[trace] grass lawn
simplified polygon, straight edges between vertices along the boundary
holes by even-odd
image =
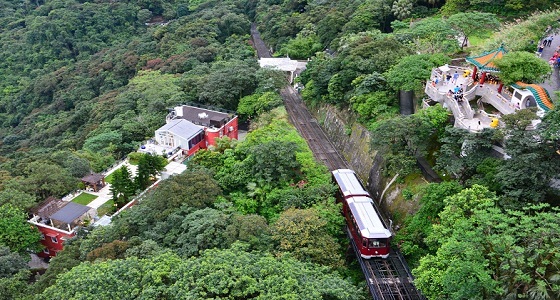
[[[82,193],[71,201],[80,204],[85,205],[89,204],[92,200],[98,197],[98,196],[87,193]]]
[[[114,211],[114,201],[111,199],[102,205],[97,209],[98,215],[100,217],[109,213],[113,213]]]
[[[112,172],[112,173],[105,177],[104,179],[106,183],[112,184],[113,182],[114,175],[113,177],[114,172]]]

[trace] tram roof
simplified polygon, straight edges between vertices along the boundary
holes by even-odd
[[[364,196],[359,196],[355,197],[351,197],[346,199],[351,212],[363,238],[388,238],[392,236],[391,232],[387,229],[385,227],[373,205],[373,201],[370,197]]]
[[[339,187],[344,197],[347,197],[353,195],[370,195],[364,188],[357,176],[355,172],[349,169],[339,169],[332,171],[333,176]]]

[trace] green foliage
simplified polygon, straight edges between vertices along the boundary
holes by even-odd
[[[23,191],[12,188],[7,188],[0,191],[0,206],[5,205],[11,205],[17,208],[25,210],[31,208],[36,204],[36,200],[35,196],[30,194]]]
[[[207,297],[220,298],[235,298],[239,297],[259,299],[298,298],[305,294],[304,299],[362,299],[362,295],[356,292],[356,287],[324,267],[302,263],[292,259],[276,259],[269,255],[247,253],[237,246],[227,250],[212,250],[204,252],[203,256],[185,260],[173,254],[165,253],[155,257],[144,259],[130,258],[123,260],[112,260],[93,264],[83,263],[59,277],[55,285],[45,290],[40,296],[44,298],[60,297],[70,299],[82,297],[86,298],[151,299],[159,298],[178,299],[191,299]],[[82,278],[78,282],[75,278]]]
[[[339,246],[334,238],[327,232],[327,221],[321,218],[316,210],[312,209],[289,209],[283,212],[278,219],[273,225],[272,234],[272,239],[278,243],[278,255],[282,256],[288,254],[301,261],[306,261],[324,264],[335,268],[342,265]]]
[[[448,54],[455,53],[458,49],[458,45],[457,40],[449,37],[458,34],[447,21],[441,18],[435,17],[428,17],[414,23],[408,28],[401,26],[394,27],[399,30],[395,31],[395,35],[406,41],[415,49],[415,53],[422,54],[435,54],[439,53]],[[394,23],[393,25],[400,24],[398,23]]]
[[[490,30],[494,30],[498,28],[500,24],[498,20],[495,15],[490,13],[470,12],[462,12],[455,14],[451,15],[446,21],[456,30],[460,33],[463,38],[463,42],[461,44],[461,49],[466,46],[468,37],[480,31]]]
[[[7,278],[11,277],[22,270],[28,269],[26,261],[17,253],[10,251],[10,248],[4,246],[0,246],[0,279]]]
[[[27,215],[21,210],[8,204],[0,206],[0,245],[6,246],[13,252],[24,254],[28,249],[33,250],[39,250],[40,234],[36,228],[27,223]]]
[[[278,51],[278,54],[283,56],[286,55],[293,59],[306,59],[311,57],[315,55],[315,53],[322,50],[322,46],[317,36],[314,32],[310,32],[300,31],[295,38],[288,41],[283,48]]]
[[[539,12],[533,12],[526,19],[520,20],[519,19],[514,22],[506,23],[500,31],[495,34],[482,45],[482,50],[490,50],[495,49],[501,45],[504,45],[508,51],[536,51],[537,43],[543,36],[548,26],[556,30],[559,26],[557,21],[559,10],[557,9],[547,11],[543,11],[543,7],[539,7]],[[498,13],[502,11],[504,7],[500,7],[500,10],[495,13]],[[528,10],[527,9],[526,13],[532,12]]]
[[[462,129],[451,127],[447,127],[444,134],[440,139],[441,146],[436,159],[436,167],[456,179],[462,183],[466,182],[478,174],[477,170],[478,166],[491,156],[492,147],[495,137],[495,132],[492,130],[485,130],[480,133],[474,134]]]
[[[111,184],[111,189],[112,199],[114,203],[121,207],[125,205],[131,198],[136,192],[137,185],[134,183],[129,170],[127,166],[123,165],[122,167],[116,170],[112,173]]]
[[[413,115],[384,120],[372,132],[372,144],[373,148],[383,153],[387,167],[389,173],[405,176],[416,170],[416,157],[420,155],[426,155],[428,148],[442,134],[447,122],[447,111],[438,105],[422,110],[418,113]]]
[[[159,172],[163,170],[167,162],[167,160],[161,156],[157,155],[145,154],[139,158],[138,164],[137,173],[134,179],[135,184],[137,189],[143,190],[151,185],[152,181]]]
[[[540,127],[535,131],[526,131],[525,128],[530,119],[535,119],[535,114],[530,110],[521,110],[517,113],[503,117],[506,126],[502,131],[502,135],[509,137],[505,142],[506,151],[511,158],[503,162],[497,169],[495,177],[501,188],[502,204],[507,207],[512,207],[518,209],[529,203],[539,203],[545,200],[546,193],[550,190],[550,181],[557,176],[560,169],[560,162],[554,145],[558,145],[558,136],[547,135],[546,126]],[[545,120],[545,125],[550,122]]]
[[[132,152],[127,155],[128,162],[132,165],[138,165],[138,164],[140,160],[144,154],[140,152]]]
[[[365,120],[379,120],[380,117],[385,116],[395,116],[398,112],[398,108],[395,104],[397,103],[397,99],[393,96],[383,91],[359,95],[354,97],[350,99],[353,109]]]
[[[46,161],[35,161],[28,164],[25,170],[27,177],[23,182],[28,185],[28,188],[33,188],[29,192],[34,192],[36,197],[40,199],[45,199],[50,196],[61,197],[76,187],[77,180],[70,175],[68,171],[57,165]]]
[[[541,11],[553,7],[554,1],[546,0],[542,1],[538,0],[529,0],[527,1],[513,0],[493,1],[481,0],[447,0],[442,8],[442,12],[446,15],[451,15],[467,11],[479,11],[499,14],[506,17],[517,16],[526,16],[535,11]]]
[[[551,67],[548,63],[531,53],[525,52],[508,52],[500,59],[495,60],[494,63],[500,70],[500,78],[506,86],[507,85],[512,84],[518,81],[526,83],[531,83],[542,82],[547,75],[551,73]]]
[[[445,198],[445,209],[440,213],[441,223],[435,226],[428,240],[436,242],[439,246],[435,255],[428,255],[420,260],[420,265],[413,272],[416,276],[416,284],[429,298],[464,299],[488,299],[516,297],[526,297],[530,299],[553,299],[559,285],[554,279],[557,275],[558,258],[555,251],[559,244],[557,234],[551,229],[558,226],[558,209],[551,209],[546,205],[526,207],[524,211],[502,210],[496,207],[497,198],[484,187],[476,185],[471,188],[464,190],[457,195]]]
[[[22,270],[8,278],[0,278],[0,293],[4,299],[24,299],[30,295],[30,288],[29,281],[32,274],[27,270]]]
[[[58,254],[50,260],[49,267],[43,275],[39,277],[37,282],[33,284],[32,289],[34,294],[39,294],[43,292],[43,290],[55,283],[58,276],[59,275],[67,272],[75,266],[80,265],[79,241],[78,243],[66,244],[63,252],[56,253]]]
[[[407,258],[407,262],[414,267],[422,257],[430,253],[425,240],[432,232],[432,225],[439,223],[439,214],[443,209],[445,205],[443,199],[456,194],[461,191],[462,187],[456,181],[451,181],[438,184],[432,183],[423,188],[420,193],[420,209],[413,215],[405,219],[404,224],[398,232],[394,240],[400,249]]]
[[[264,184],[273,182],[284,183],[297,181],[300,177],[297,171],[300,167],[300,164],[296,158],[296,153],[299,149],[299,145],[293,142],[275,141],[255,145],[247,151],[247,157],[244,161],[250,174],[256,181]]]
[[[449,58],[442,54],[435,54],[431,55],[425,54],[418,54],[405,57],[384,74],[389,85],[395,90],[414,91],[419,91],[423,89],[423,84],[430,75],[433,68],[436,67],[441,66],[449,62]]]
[[[120,259],[125,257],[125,253],[130,246],[129,242],[116,240],[112,242],[104,244],[100,247],[95,249],[88,253],[86,259],[89,261],[93,261],[113,259]]]
[[[208,208],[204,208],[185,215],[180,211],[169,215],[165,222],[159,222],[151,231],[144,233],[147,237],[157,242],[166,247],[173,249],[179,254],[184,257],[198,256],[201,251],[213,248],[226,248],[230,246],[227,242],[226,229],[231,223],[229,215],[216,209]]]
[[[256,117],[263,113],[283,104],[281,97],[276,93],[271,92],[267,92],[262,94],[255,94],[243,97],[239,102],[237,109],[237,113],[243,118],[251,118]]]

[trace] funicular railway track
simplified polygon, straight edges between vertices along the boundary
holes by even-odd
[[[257,52],[258,57],[261,58],[270,58],[272,57],[268,48],[265,44],[260,36],[260,34],[256,27],[256,23],[252,23],[251,26],[251,35],[253,43],[253,46]]]
[[[318,123],[315,118],[313,118],[305,106],[297,93],[290,85],[281,90],[281,94],[290,120],[294,125],[300,134],[306,140],[316,159],[322,162],[328,167],[330,171],[342,168],[348,168],[346,162],[341,157],[332,144]]]
[[[427,299],[412,284],[413,277],[401,253],[392,249],[387,259],[375,258],[363,260],[353,240],[349,235],[349,240],[359,263],[361,267],[371,294],[374,300],[423,300]],[[316,120],[309,112],[298,93],[289,85],[280,91],[290,120],[300,134],[307,142],[315,157],[326,165],[330,171],[343,168],[348,168],[348,164],[336,150]],[[251,28],[251,32],[254,46],[257,51],[259,58],[270,58],[271,56],[268,49],[260,37],[254,23]]]

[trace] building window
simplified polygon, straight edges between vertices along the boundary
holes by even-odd
[[[41,240],[45,240],[45,235],[43,233],[39,233],[41,234]]]
[[[46,248],[42,251],[46,254],[50,254],[49,250],[50,249]]]
[[[58,243],[58,241],[56,237],[51,237],[51,241],[54,243]]]
[[[189,148],[187,149],[191,149],[203,140],[204,140],[205,134],[204,130],[203,132],[202,130],[198,135],[194,136],[190,141],[189,139],[188,146]]]

